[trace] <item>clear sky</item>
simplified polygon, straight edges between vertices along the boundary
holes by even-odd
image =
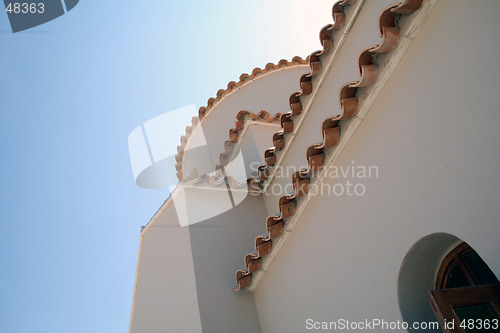
[[[180,1],[151,0],[147,1],[114,0],[102,1],[82,0],[73,10],[55,20],[24,32],[12,34],[5,11],[0,14],[0,108],[2,125],[0,133],[0,166],[2,185],[0,205],[1,240],[0,247],[0,333],[100,333],[128,332],[128,328],[136,267],[140,227],[146,224],[166,198],[167,192],[139,188],[134,183],[128,155],[127,138],[132,130],[146,121],[167,111],[191,104],[202,106],[231,80],[237,80],[241,74],[284,58],[290,60],[295,54],[303,57],[320,48],[318,36],[322,26],[332,22],[331,11],[333,1],[322,0]]]

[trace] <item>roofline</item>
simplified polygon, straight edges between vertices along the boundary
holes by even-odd
[[[406,34],[401,36],[396,48],[390,53],[388,63],[380,69],[378,77],[372,85],[367,87],[369,91],[366,98],[361,103],[358,111],[348,124],[344,125],[342,137],[331,153],[326,159],[324,165],[329,166],[335,163],[360,125],[363,120],[406,52],[436,3],[438,0],[424,0],[416,15],[410,23]],[[255,291],[266,272],[290,235],[294,227],[298,222],[303,214],[312,197],[311,193],[308,193],[302,201],[301,199],[302,204],[298,204],[295,212],[289,219],[283,229],[283,233],[279,236],[273,239],[272,249],[269,254],[262,258],[261,269],[252,273],[251,283],[245,291],[251,292]],[[326,168],[323,168],[319,175],[315,177],[313,185],[322,182],[327,176]],[[386,8],[383,12],[391,8],[391,6]],[[353,86],[352,82],[346,86]]]

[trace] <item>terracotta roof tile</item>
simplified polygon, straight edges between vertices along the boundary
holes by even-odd
[[[341,122],[354,116],[358,109],[358,99],[356,95],[358,88],[372,85],[377,79],[376,61],[373,56],[379,53],[387,53],[393,50],[399,41],[399,30],[396,19],[396,15],[409,15],[420,8],[423,0],[408,0],[388,7],[382,11],[379,20],[379,29],[382,39],[381,44],[364,49],[358,58],[358,67],[361,78],[357,81],[344,84],[339,91],[339,102],[343,112],[339,115],[330,117],[324,120],[322,124],[322,134],[323,142],[309,146],[306,152],[308,163],[308,169],[295,172],[292,176],[292,183],[294,191],[293,195],[279,197],[279,206],[280,216],[269,216],[266,221],[266,235],[258,236],[255,241],[255,251],[246,255],[244,261],[245,269],[235,271],[237,287],[233,290],[238,291],[250,286],[252,282],[252,274],[257,271],[254,266],[250,271],[248,263],[259,259],[272,252],[272,241],[281,235],[287,219],[291,217],[295,212],[298,198],[307,194],[309,181],[316,168],[323,165],[325,157],[325,149],[336,146],[340,137]],[[264,152],[265,159],[267,164],[259,167],[259,178],[264,181],[268,176],[269,172],[267,167],[273,165],[276,161],[275,154],[277,147],[283,147],[286,143],[284,134],[293,131],[293,121],[291,117],[299,112],[300,96],[304,91],[292,94],[290,101],[292,112],[281,115],[281,122],[283,130],[272,136],[276,146]],[[317,55],[321,53],[314,52],[309,59],[316,64],[311,65],[313,72],[317,72],[321,65],[317,64]],[[341,17],[338,7],[347,4],[344,0],[334,5],[333,12]],[[280,227],[273,231],[272,227],[280,223]],[[319,36],[324,36],[323,29]],[[289,128],[285,130],[285,124]]]

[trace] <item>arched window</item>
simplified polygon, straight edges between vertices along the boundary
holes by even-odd
[[[443,260],[437,274],[435,290],[429,292],[431,306],[439,321],[444,332],[500,332],[500,284],[495,275],[477,253],[465,241],[453,249]]]

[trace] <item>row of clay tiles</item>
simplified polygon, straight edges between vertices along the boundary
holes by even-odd
[[[185,135],[181,136],[180,140],[181,144],[177,148],[178,153],[176,156],[176,162],[177,176],[180,182],[184,179],[182,172],[182,166],[185,147],[192,132],[192,131],[209,112],[215,104],[234,90],[264,74],[283,68],[307,64],[310,58],[303,59],[297,55],[290,62],[284,59],[280,60],[277,64],[269,63],[262,69],[260,68],[255,68],[250,75],[245,73],[241,75],[238,82],[232,81],[228,83],[227,88],[218,90],[215,98],[211,97],[207,102],[207,106],[199,108],[199,116],[192,117],[192,125],[186,127]]]
[[[282,113],[277,113],[273,115],[268,112],[263,110],[257,113],[255,113],[245,110],[241,110],[236,116],[235,127],[229,130],[229,139],[224,144],[224,152],[220,154],[220,164],[216,165],[215,170],[216,174],[215,177],[206,174],[195,179],[184,179],[184,183],[192,185],[201,185],[204,181],[207,185],[214,186],[218,186],[226,183],[233,188],[241,187],[248,185],[250,190],[255,191],[259,191],[260,189],[257,185],[254,177],[248,177],[245,182],[238,183],[233,177],[224,175],[223,169],[230,161],[231,156],[243,130],[247,122],[251,121],[258,122],[262,120],[267,123],[279,122],[278,121]],[[178,169],[178,173],[183,171]]]
[[[376,54],[385,54],[390,52],[398,45],[400,30],[396,24],[398,16],[411,14],[420,8],[423,0],[407,0],[403,2],[395,4],[383,10],[379,18],[379,32],[382,40],[379,45],[370,47],[362,51],[358,59],[359,73],[361,77],[359,81],[347,83],[340,88],[339,101],[342,111],[340,115],[328,118],[322,122],[322,134],[323,142],[309,146],[306,151],[308,169],[295,172],[292,176],[294,195],[286,195],[279,198],[279,206],[280,216],[269,216],[266,221],[266,233],[255,238],[255,251],[245,255],[244,260],[245,270],[236,270],[236,281],[238,285],[234,290],[238,291],[249,286],[252,280],[252,273],[261,269],[263,257],[272,251],[272,240],[280,236],[284,229],[286,219],[291,217],[295,212],[298,198],[307,194],[310,180],[314,172],[323,166],[326,150],[337,145],[340,135],[340,127],[343,120],[352,118],[358,110],[357,88],[372,86],[377,79],[377,73],[373,58]],[[275,134],[273,138],[275,146],[271,149],[265,152],[266,161],[267,165],[260,167],[259,178],[263,181],[268,177],[267,166],[273,166],[276,162],[275,153],[285,146],[287,134],[293,131],[293,116],[300,114],[302,110],[300,96],[312,93],[311,76],[318,73],[311,64],[314,72],[301,78],[301,83],[307,82],[307,85],[302,85],[302,91],[291,95],[290,101],[292,112],[281,116],[281,122],[283,130]],[[334,30],[335,25],[325,27],[321,34],[324,50],[311,55],[311,61],[321,61],[320,56],[327,54],[333,45],[333,41],[328,32]],[[333,6],[346,6],[348,2],[342,1]],[[315,67],[322,68],[318,63]]]
[[[275,162],[274,154],[269,154],[277,149],[281,150],[284,146],[284,137],[276,140],[277,135],[283,135],[293,130],[293,123],[290,118],[291,115],[301,114],[302,108],[300,101],[300,95],[309,95],[312,91],[311,77],[320,73],[322,68],[320,57],[332,50],[333,44],[331,32],[342,28],[345,21],[344,7],[354,4],[356,0],[344,0],[336,2],[332,8],[332,16],[335,23],[325,26],[320,32],[320,40],[323,50],[314,52],[304,60],[299,57],[294,57],[290,63],[283,59],[277,64],[268,63],[264,69],[257,68],[253,70],[251,75],[242,74],[238,83],[231,81],[226,90],[220,89],[217,93],[217,98],[210,98],[207,103],[207,107],[200,107],[199,112],[199,117],[192,117],[192,126],[186,127],[186,134],[181,137],[181,144],[177,148],[176,163],[177,176],[180,181],[184,181],[190,184],[199,184],[203,179],[208,184],[216,186],[224,183],[221,167],[227,164],[237,138],[236,134],[243,129],[244,125],[243,117],[247,116],[253,120],[264,118],[268,123],[279,118],[283,130],[273,136],[274,147],[265,152],[266,165],[259,166],[257,179],[247,179],[251,189],[257,189],[267,177],[267,165],[272,166]],[[238,87],[262,74],[281,68],[305,64],[308,60],[312,72],[301,77],[300,82],[301,92],[296,92],[290,96],[290,107],[292,111],[285,114],[278,113],[273,116],[266,111],[261,111],[257,114],[243,110],[237,114],[236,127],[229,131],[230,139],[225,142],[225,152],[220,155],[220,164],[215,167],[217,174],[216,178],[206,175],[193,179],[185,178],[182,173],[183,159],[185,148],[193,129],[198,125],[200,121],[223,96],[232,91],[233,87]],[[234,185],[234,179],[228,179]]]

